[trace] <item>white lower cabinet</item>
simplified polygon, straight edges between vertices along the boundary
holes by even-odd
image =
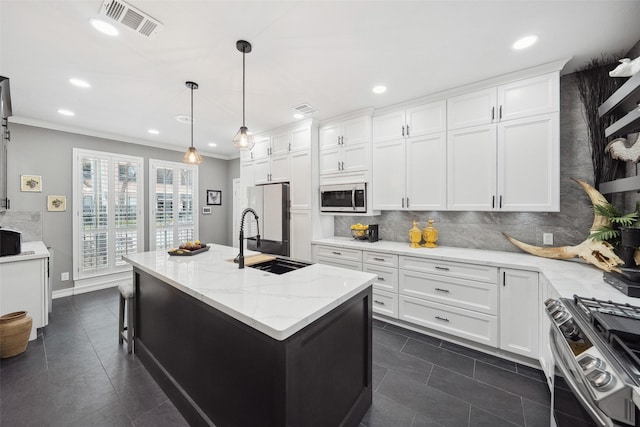
[[[311,231],[310,227],[311,221],[311,210],[290,210],[290,253],[292,258],[307,261],[312,261],[311,238]]]
[[[550,335],[551,322],[545,311],[543,302],[550,298],[559,299],[560,295],[542,274],[539,278],[539,292],[540,296],[539,303],[540,326],[539,335],[539,355],[538,359],[543,370],[549,386],[552,390],[553,386],[554,364],[554,358],[550,346]]]
[[[398,294],[396,293],[378,290],[374,287],[372,293],[372,311],[375,313],[382,314],[394,318],[398,318]]]
[[[363,271],[378,275],[373,285],[373,294],[372,309],[374,313],[382,314],[394,318],[398,318],[398,256],[393,254],[389,254],[367,251],[363,251]]]
[[[497,327],[497,320],[495,316],[458,308],[450,305],[437,303],[424,299],[415,298],[399,294],[399,319],[439,331],[494,347],[498,346]]]
[[[500,304],[500,348],[518,354],[532,358],[538,359],[539,353],[539,331],[540,311],[541,304],[539,300],[538,273],[529,271],[509,269],[501,269]]]

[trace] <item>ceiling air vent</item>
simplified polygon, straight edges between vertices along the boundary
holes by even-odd
[[[159,31],[162,26],[160,22],[133,6],[121,0],[105,0],[100,10],[100,14],[118,22],[127,27],[147,37],[154,37]]]
[[[317,109],[308,104],[301,104],[299,105],[291,108],[296,111],[306,116],[310,115],[318,111]]]

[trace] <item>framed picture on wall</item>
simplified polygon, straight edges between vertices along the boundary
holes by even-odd
[[[221,205],[221,190],[207,190],[207,205]]]
[[[42,192],[42,177],[33,175],[21,175],[21,192]]]
[[[47,196],[47,210],[54,212],[61,212],[66,211],[66,196]]]

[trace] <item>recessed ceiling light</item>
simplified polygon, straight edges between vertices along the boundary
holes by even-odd
[[[158,135],[160,132],[158,130],[154,129],[149,129],[148,132],[149,134]]]
[[[213,143],[208,143],[208,146],[213,147],[217,147],[217,144],[212,142]]]
[[[65,116],[75,116],[75,113],[72,111],[64,109],[60,109],[59,108],[58,113]]]
[[[373,86],[372,92],[376,94],[381,94],[387,91],[387,87],[383,85],[379,85],[374,87]]]
[[[175,117],[178,122],[185,124],[191,124],[191,117],[187,115],[177,115]],[[195,125],[195,120],[193,122]]]
[[[79,87],[84,88],[88,88],[92,86],[87,82],[83,80],[76,78],[70,78],[69,81],[72,84]]]
[[[305,117],[303,114],[299,113],[296,113],[292,116],[296,119],[301,119]]]
[[[112,36],[117,36],[119,33],[118,29],[112,25],[102,20],[94,18],[90,20],[91,25],[97,30],[107,35]]]
[[[513,49],[519,50],[524,49],[531,46],[537,42],[538,36],[536,35],[530,35],[521,38],[515,42],[512,46]]]

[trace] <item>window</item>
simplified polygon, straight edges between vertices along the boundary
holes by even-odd
[[[137,179],[143,175],[143,158],[78,149],[74,149],[74,166],[73,199],[77,214],[73,216],[74,280],[85,279],[125,271],[131,268],[122,258],[123,255],[142,251],[144,238],[143,207],[140,201],[144,184]]]
[[[197,179],[198,175],[198,166],[180,163],[155,160],[150,160],[150,204],[151,208],[150,217],[150,250],[169,249],[187,241],[193,241],[197,239],[198,219],[197,211],[198,207],[197,191],[198,187]]]

